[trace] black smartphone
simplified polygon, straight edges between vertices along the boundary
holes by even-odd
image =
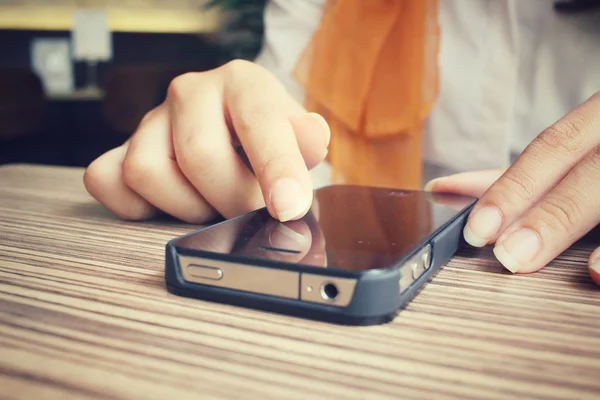
[[[389,322],[404,308],[433,275],[454,255],[462,241],[462,230],[476,198],[460,195],[340,185],[316,189],[310,211],[302,219],[283,223],[271,217],[265,208],[211,226],[172,240],[167,244],[165,280],[169,292],[188,297],[347,325],[371,325]]]

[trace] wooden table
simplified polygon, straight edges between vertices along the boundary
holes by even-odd
[[[371,327],[340,327],[177,297],[166,293],[163,281],[163,251],[166,241],[195,227],[174,223],[129,223],[119,221],[89,198],[82,185],[82,170],[26,166],[0,167],[0,397],[31,399],[62,398],[136,398],[145,399],[228,398],[259,399],[498,398],[591,399],[600,397],[600,292],[587,276],[586,261],[594,238],[584,239],[542,272],[527,276],[510,276],[493,260],[490,249],[462,251],[390,325]]]

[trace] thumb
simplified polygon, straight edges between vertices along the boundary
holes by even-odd
[[[598,247],[591,255],[589,259],[588,267],[590,275],[593,281],[598,285],[600,285],[600,247]]]
[[[505,169],[499,170],[490,170],[460,173],[444,177],[433,179],[425,185],[424,191],[436,192],[451,193],[476,197],[480,197],[496,180],[500,178],[505,171]]]

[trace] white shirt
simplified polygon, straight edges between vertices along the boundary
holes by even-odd
[[[462,171],[507,167],[515,154],[519,153],[543,130],[600,89],[600,12],[570,15],[556,13],[553,0],[440,0],[440,16],[441,40],[439,59],[440,73],[440,93],[435,106],[427,121],[424,139],[425,180],[444,174]],[[304,94],[291,75],[298,58],[320,22],[325,0],[271,0],[266,9],[264,46],[256,61],[270,70],[283,82],[294,97],[302,103]],[[329,183],[329,171],[325,163],[312,172],[315,188]]]

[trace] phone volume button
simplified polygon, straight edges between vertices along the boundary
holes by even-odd
[[[419,278],[420,274],[419,264],[416,262],[412,262],[411,265],[411,272],[413,280],[415,280]]]
[[[199,278],[211,280],[218,280],[222,279],[223,275],[222,269],[218,268],[192,264],[187,267],[187,271],[192,277]]]
[[[422,262],[424,269],[428,269],[430,266],[430,256],[429,252],[425,252],[422,256]]]

